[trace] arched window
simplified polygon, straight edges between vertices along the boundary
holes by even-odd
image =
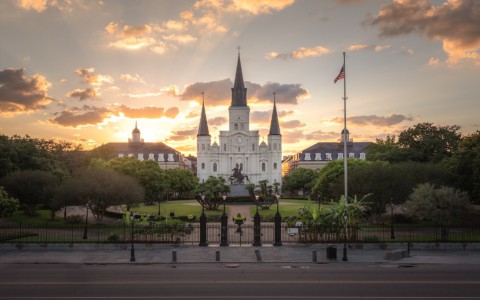
[[[262,172],[265,172],[265,163],[262,163]]]
[[[238,130],[238,123],[234,123],[234,130]]]
[[[213,172],[217,172],[217,163],[213,163]]]
[[[228,151],[227,150],[227,144],[224,144],[224,152]]]
[[[273,169],[276,170],[277,170],[277,163],[274,163],[273,165]]]
[[[202,144],[202,148],[201,146],[202,150],[205,150],[205,144]]]
[[[277,150],[277,143],[274,143],[274,150]]]
[[[205,168],[205,163],[202,163],[201,165],[201,169],[204,170]]]
[[[255,151],[255,144],[252,144],[252,151]]]
[[[240,123],[240,127],[243,132],[244,128],[244,123],[242,123],[244,122]]]

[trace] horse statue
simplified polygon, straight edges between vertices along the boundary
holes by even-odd
[[[245,178],[249,183],[250,181],[248,177],[248,176],[241,173],[242,169],[243,166],[237,163],[234,169],[232,169],[233,173],[229,178],[229,180],[231,184],[243,184]]]

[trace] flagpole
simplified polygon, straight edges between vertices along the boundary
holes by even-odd
[[[347,151],[347,118],[346,107],[347,109],[346,102],[347,98],[346,93],[346,73],[345,56],[345,52],[343,52],[343,56],[344,62],[343,66],[344,68],[344,91],[344,98],[343,96],[344,104],[344,134],[343,138],[344,142],[344,187],[345,203],[347,203],[348,195],[348,172]]]

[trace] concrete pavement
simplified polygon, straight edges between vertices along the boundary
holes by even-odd
[[[336,264],[357,263],[406,265],[415,264],[480,264],[480,254],[479,245],[470,245],[465,249],[459,244],[437,246],[433,245],[416,245],[410,249],[410,256],[396,260],[385,260],[385,253],[394,249],[407,249],[405,245],[392,244],[383,249],[377,244],[364,244],[362,249],[347,249],[348,262],[342,261],[343,253],[343,245],[337,245],[337,260],[327,259],[325,244],[304,245],[288,245],[277,247],[268,245],[260,247],[244,246],[236,246],[222,247],[216,246],[200,247],[196,245],[182,245],[178,246],[162,245],[147,245],[141,244],[135,245],[135,262],[130,262],[130,245],[50,245],[46,246],[38,245],[24,245],[20,246],[4,244],[0,247],[0,264],[142,264],[220,263],[234,264],[249,263],[307,264],[312,263],[323,263]]]

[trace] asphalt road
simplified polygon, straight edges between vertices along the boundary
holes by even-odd
[[[300,265],[272,264],[250,264],[232,265],[210,264],[154,265],[126,265],[42,264],[0,264],[0,299],[480,299],[480,270],[477,265],[413,265],[371,264],[312,264]]]

